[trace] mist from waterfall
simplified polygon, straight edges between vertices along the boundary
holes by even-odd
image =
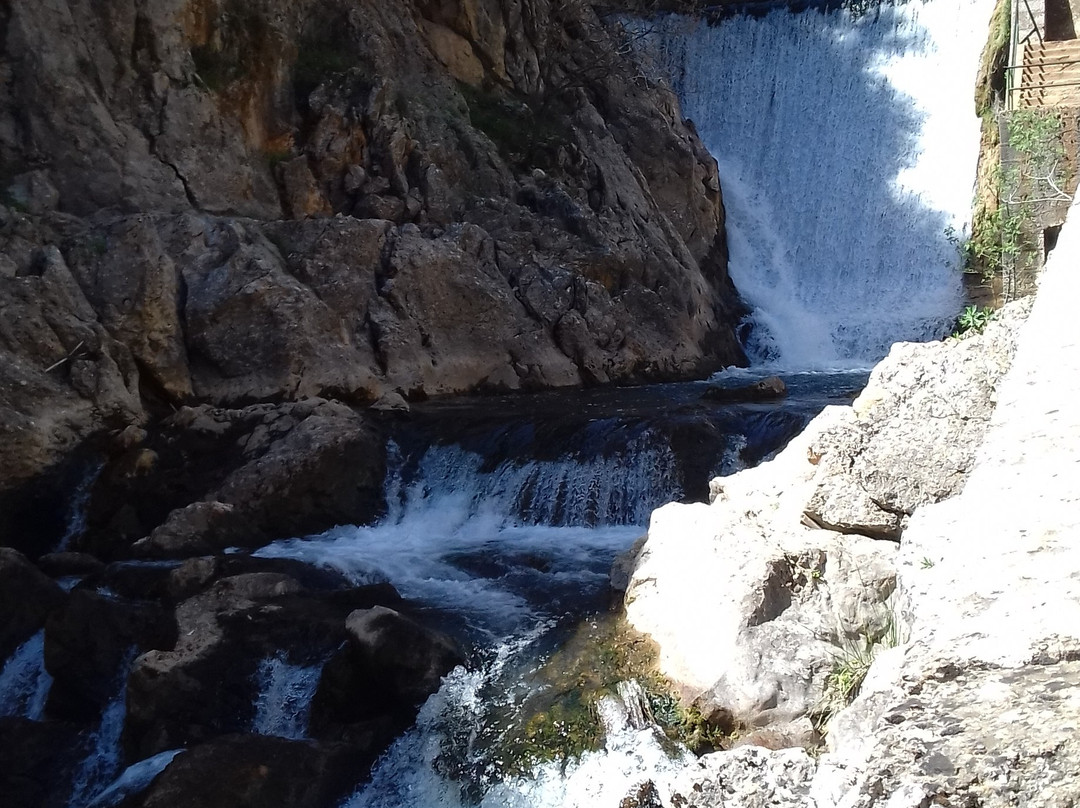
[[[761,17],[735,16],[712,25],[672,15],[654,24],[653,55],[681,98],[683,109],[718,162],[726,209],[732,279],[753,310],[746,346],[753,361],[797,368],[869,365],[884,356],[893,341],[933,339],[941,335],[961,307],[961,265],[957,245],[970,217],[980,128],[971,96],[993,0],[913,0],[874,6],[858,15],[849,10],[791,12],[780,9]]]

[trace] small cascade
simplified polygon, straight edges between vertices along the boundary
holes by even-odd
[[[618,696],[605,696],[596,707],[604,732],[604,748],[577,758],[535,765],[527,776],[503,776],[498,743],[512,723],[512,707],[524,700],[524,693],[514,691],[514,682],[521,669],[514,666],[530,651],[529,642],[505,643],[491,664],[475,671],[456,670],[447,677],[441,690],[423,706],[415,727],[393,745],[374,768],[372,778],[341,808],[466,808],[474,805],[483,808],[617,808],[622,798],[646,781],[652,781],[660,796],[669,797],[667,784],[693,757],[672,745],[647,717],[643,694],[635,683],[623,683]]]
[[[492,467],[489,459],[455,445],[433,445],[419,460],[413,474],[419,487],[407,488],[403,503],[406,510],[437,492],[452,491],[465,508],[474,513],[484,512],[507,515],[516,524],[563,526],[644,525],[653,509],[681,496],[674,456],[668,447],[648,434],[630,438],[626,444],[610,455],[568,456],[555,460],[507,459]]]
[[[176,749],[163,752],[129,766],[106,788],[89,803],[86,808],[111,808],[117,805],[130,795],[140,793],[184,750]]]
[[[322,669],[321,665],[298,665],[290,663],[284,653],[262,660],[257,671],[258,696],[256,702],[256,712],[252,725],[252,732],[259,734],[299,740],[306,737],[311,703],[318,685]]]
[[[795,13],[781,8],[759,17],[731,16],[712,26],[673,16],[660,22],[656,59],[719,165],[727,215],[731,274],[737,288],[753,307],[753,327],[747,341],[753,360],[791,367],[829,367],[877,361],[896,340],[936,338],[960,305],[960,258],[955,239],[967,229],[980,131],[971,94],[993,0],[910,0]]]
[[[428,434],[403,436],[408,445],[392,442],[386,492],[389,513],[377,525],[341,526],[316,537],[278,542],[260,550],[258,556],[291,557],[337,569],[358,583],[389,581],[405,596],[463,616],[469,628],[499,639],[546,616],[601,606],[611,560],[640,534],[654,508],[681,495],[674,452],[665,440],[639,421],[602,419],[567,427],[560,446],[549,436],[538,437],[533,422],[517,420],[470,432],[454,443],[433,440]]]
[[[104,467],[104,463],[96,463],[88,469],[72,493],[65,522],[65,531],[56,547],[56,552],[62,552],[68,550],[73,542],[80,538],[86,530],[87,509],[93,486]]]
[[[127,674],[135,655],[131,655],[122,667],[122,674],[119,678],[117,694],[105,707],[99,724],[87,741],[88,753],[76,771],[68,808],[88,808],[116,777],[120,770],[121,756],[120,744],[126,711],[126,686]]]
[[[52,683],[52,678],[45,669],[44,658],[44,629],[20,645],[0,670],[0,716],[16,716],[38,721],[43,717],[47,696]]]
[[[523,661],[527,661],[552,625],[547,622],[500,643],[472,670],[457,668],[446,677],[440,690],[424,704],[413,728],[395,742],[374,768],[370,782],[362,786],[341,808],[427,808],[436,806],[455,808],[476,804],[482,795],[497,782],[501,763],[493,750],[500,736],[510,724],[509,716],[526,695],[520,684]]]

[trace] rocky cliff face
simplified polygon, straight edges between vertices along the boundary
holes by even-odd
[[[731,329],[739,307],[726,273],[723,209],[715,164],[680,115],[673,95],[646,82],[621,55],[623,43],[579,0],[331,0],[156,0],[138,4],[120,0],[15,1],[0,8],[0,191],[0,295],[4,308],[0,334],[0,487],[32,478],[95,430],[140,422],[159,407],[201,402],[232,405],[323,396],[364,403],[391,389],[409,396],[657,379],[698,374],[743,359]]]

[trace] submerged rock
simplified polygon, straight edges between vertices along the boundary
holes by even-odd
[[[749,385],[734,387],[711,386],[702,394],[703,398],[724,403],[736,403],[760,401],[770,401],[784,398],[787,394],[787,388],[782,379],[776,376],[772,376],[757,381]]]

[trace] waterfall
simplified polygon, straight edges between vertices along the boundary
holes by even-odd
[[[69,808],[89,808],[114,780],[120,770],[121,756],[120,744],[126,712],[126,687],[127,675],[135,656],[132,651],[123,664],[117,686],[117,693],[107,704],[97,727],[90,735],[87,744],[87,754],[78,768],[74,776]]]
[[[719,167],[727,215],[731,277],[753,311],[748,350],[753,360],[793,367],[825,367],[874,363],[894,341],[936,338],[957,313],[961,303],[960,256],[955,241],[966,229],[971,206],[980,131],[971,94],[993,0],[912,0],[876,5],[858,15],[847,9],[794,13],[779,8],[762,17],[735,16],[710,25],[672,16],[657,24],[660,62]]]
[[[678,769],[661,739],[644,724],[643,709],[631,723],[607,728],[605,748],[566,765],[537,770],[538,782],[506,764],[507,746],[551,688],[537,673],[538,662],[549,657],[584,616],[607,610],[611,596],[609,575],[614,557],[642,534],[652,509],[680,496],[684,479],[706,483],[712,472],[737,470],[779,448],[824,406],[866,379],[860,376],[788,375],[790,398],[781,405],[725,405],[702,399],[705,383],[656,386],[631,390],[570,392],[511,401],[452,402],[417,408],[388,443],[387,514],[373,525],[342,525],[318,535],[277,541],[255,552],[256,556],[290,558],[339,570],[356,584],[390,581],[404,597],[429,607],[475,647],[469,669],[455,670],[423,708],[415,727],[395,742],[351,801],[352,808],[375,806],[557,805],[589,803],[598,787],[608,790],[634,785],[632,775]],[[255,731],[283,734],[273,710],[288,701],[289,681],[307,678],[281,656],[261,665]]]
[[[508,459],[489,469],[490,459],[455,445],[430,447],[419,461],[416,475],[420,481],[390,504],[396,515],[403,517],[405,512],[440,491],[453,491],[456,502],[471,514],[485,513],[506,515],[517,524],[577,526],[645,524],[653,508],[680,496],[675,461],[670,449],[650,434],[629,436],[616,452],[585,457],[565,456],[555,460]]]
[[[0,670],[0,716],[17,716],[41,721],[52,680],[44,666],[44,629],[20,645]]]
[[[261,661],[257,674],[258,694],[256,702],[256,713],[251,727],[254,733],[298,740],[306,738],[311,701],[317,688],[322,670],[322,665],[298,665],[290,663],[283,653]]]
[[[97,480],[104,467],[104,463],[95,463],[88,468],[72,493],[65,521],[65,531],[55,548],[58,553],[68,550],[72,542],[80,538],[86,530],[87,509],[94,484]]]

